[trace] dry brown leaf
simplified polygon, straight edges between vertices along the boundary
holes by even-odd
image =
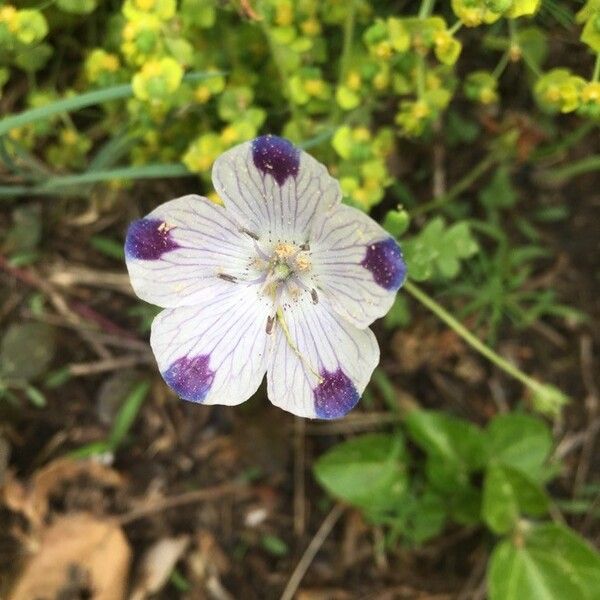
[[[164,538],[158,541],[149,548],[145,553],[141,561],[138,579],[133,592],[130,596],[130,600],[144,600],[149,595],[160,591],[167,581],[174,567],[185,551],[190,541],[190,537],[186,535],[173,538]]]
[[[49,497],[56,488],[69,479],[73,479],[81,475],[85,475],[109,487],[117,487],[123,483],[123,479],[120,474],[106,466],[94,461],[75,461],[71,459],[61,458],[50,463],[36,472],[31,479],[28,485],[23,485],[8,471],[0,498],[8,508],[25,516],[34,528],[41,528],[48,511]]]
[[[42,533],[39,549],[28,561],[10,596],[10,600],[53,600],[75,587],[80,593],[89,593],[90,600],[119,600],[124,597],[131,556],[131,550],[121,529],[114,521],[106,520],[101,521],[90,515],[82,513],[60,518]]]

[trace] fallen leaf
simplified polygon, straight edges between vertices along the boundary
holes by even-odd
[[[50,463],[37,471],[26,485],[18,481],[9,471],[2,489],[0,498],[8,508],[25,516],[34,528],[41,528],[47,515],[50,495],[62,484],[81,475],[85,475],[107,487],[117,487],[123,483],[123,478],[118,472],[93,460],[78,461],[62,458]]]
[[[185,551],[189,544],[190,537],[186,535],[173,538],[164,538],[155,543],[145,552],[140,564],[138,579],[129,600],[144,600],[149,595],[160,591],[167,581],[174,567]]]
[[[77,597],[86,597],[92,600],[119,600],[124,597],[131,556],[131,550],[121,528],[112,520],[100,520],[83,512],[59,518],[41,534],[39,549],[27,562],[10,596],[10,600],[53,600],[64,596],[66,591],[71,591],[76,587]]]

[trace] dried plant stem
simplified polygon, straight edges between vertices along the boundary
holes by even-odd
[[[322,545],[343,513],[345,509],[344,505],[336,504],[325,518],[314,537],[306,549],[291,576],[281,596],[281,600],[292,600],[304,576]]]

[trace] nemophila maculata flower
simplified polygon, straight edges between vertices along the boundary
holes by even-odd
[[[212,171],[213,184],[224,203],[224,207],[194,194],[171,200],[129,226],[125,245],[126,261],[132,284],[139,298],[165,308],[153,321],[150,342],[164,380],[181,398],[198,403],[236,405],[245,401],[257,390],[266,372],[269,398],[273,404],[302,417],[331,419],[342,417],[356,405],[379,359],[378,343],[368,326],[388,311],[407,273],[400,248],[382,227],[359,210],[342,204],[339,184],[319,162],[284,139],[268,135],[234,147],[217,158]]]

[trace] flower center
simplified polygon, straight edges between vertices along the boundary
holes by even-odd
[[[274,244],[261,243],[259,237],[250,232],[242,230],[253,239],[255,254],[248,266],[248,276],[239,278],[221,271],[217,276],[232,283],[245,283],[249,285],[260,285],[262,293],[271,298],[274,305],[274,312],[287,303],[297,301],[302,294],[308,294],[313,303],[318,303],[318,297],[312,272],[312,263],[310,255],[310,248],[308,244],[297,245],[286,241],[280,241]],[[272,318],[268,325],[267,330],[272,329]]]

